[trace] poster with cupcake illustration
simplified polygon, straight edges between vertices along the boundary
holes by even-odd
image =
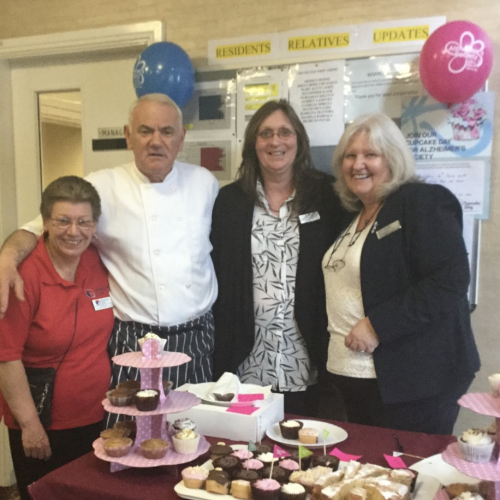
[[[464,102],[457,104],[449,105],[435,101],[432,97],[425,95],[410,98],[402,102],[401,129],[416,161],[430,161],[456,159],[489,158],[491,154],[491,147],[493,134],[494,92],[479,92]]]

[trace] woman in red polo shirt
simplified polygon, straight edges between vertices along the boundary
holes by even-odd
[[[90,245],[101,210],[99,195],[90,183],[76,176],[60,177],[48,186],[42,195],[41,212],[44,223],[44,235],[33,252],[19,267],[24,283],[25,302],[18,301],[12,292],[9,310],[0,322],[0,385],[5,422],[9,429],[9,438],[15,471],[22,499],[28,499],[27,486],[49,472],[92,450],[92,442],[99,436],[104,412],[101,402],[109,386],[110,364],[106,348],[113,325],[113,316],[109,292],[107,273],[94,246]],[[25,369],[53,367],[56,371],[51,411],[51,424],[43,427],[31,394]]]

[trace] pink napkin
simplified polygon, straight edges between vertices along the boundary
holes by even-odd
[[[246,415],[250,415],[259,409],[259,408],[252,406],[232,406],[226,409],[227,412],[236,413]]]
[[[238,394],[237,397],[238,402],[250,402],[254,401],[263,400],[265,395],[261,394]]]
[[[387,462],[391,468],[396,469],[407,468],[407,466],[404,462],[399,456],[395,456],[384,454],[384,456]]]
[[[335,448],[329,453],[329,455],[335,456],[341,460],[342,461],[348,462],[352,460],[357,460],[363,456],[361,454],[360,456],[347,454],[343,452],[337,448]]]

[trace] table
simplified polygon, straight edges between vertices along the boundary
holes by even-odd
[[[208,454],[202,456],[192,463],[181,465],[178,472],[175,468],[161,467],[142,469],[128,469],[114,473],[110,473],[110,464],[97,458],[92,452],[52,472],[29,487],[29,491],[34,500],[52,500],[56,499],[75,500],[141,500],[147,496],[148,500],[173,500],[178,498],[173,488],[180,479],[179,471],[186,466],[205,462],[208,458]],[[383,453],[390,454],[398,449],[398,442],[406,453],[424,458],[440,453],[451,443],[457,440],[454,436],[432,435],[392,430],[334,421],[328,421],[346,430],[348,434],[347,440],[337,445],[340,450],[348,454],[363,455],[359,462],[387,466]],[[401,456],[408,467],[421,459],[408,456]],[[219,438],[206,438],[212,443],[222,440]],[[266,437],[262,442],[273,443]],[[234,444],[234,441],[224,440],[228,444]],[[315,453],[322,453],[322,450],[315,450]],[[288,414],[286,418],[295,418]],[[329,446],[327,453],[333,448]]]

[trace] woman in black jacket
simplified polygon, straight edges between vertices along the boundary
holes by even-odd
[[[315,390],[319,371],[324,370],[328,337],[324,289],[321,267],[321,257],[340,232],[344,212],[332,186],[333,178],[316,170],[312,163],[307,133],[292,107],[285,100],[267,102],[255,113],[247,126],[241,164],[236,182],[222,188],[216,201],[213,213],[211,239],[213,246],[212,256],[218,280],[219,294],[213,309],[215,326],[214,375],[216,379],[226,371],[236,373],[242,382],[263,385],[271,385],[273,390],[285,394],[285,411],[305,415],[315,415],[318,397]]]

